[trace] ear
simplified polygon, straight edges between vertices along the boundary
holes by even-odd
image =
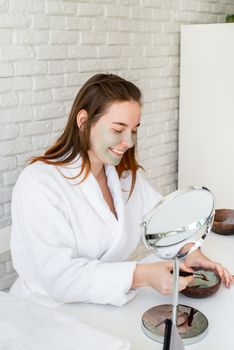
[[[86,110],[83,109],[79,111],[77,115],[77,122],[78,128],[82,128],[82,123],[83,125],[84,121],[85,123],[88,117],[88,114]]]

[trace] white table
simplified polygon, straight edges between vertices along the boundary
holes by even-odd
[[[64,305],[59,308],[60,311],[74,316],[87,324],[108,332],[119,337],[129,339],[132,345],[132,350],[153,350],[162,349],[162,345],[148,338],[143,332],[141,328],[141,316],[147,309],[156,305],[171,302],[171,297],[161,295],[150,288],[146,288],[141,290],[135,298],[126,305],[122,307],[116,307],[108,305],[82,304],[77,303]],[[203,312],[207,317],[209,321],[209,328],[207,336],[199,342],[192,345],[186,346],[186,350],[234,350],[234,333],[233,329],[234,321],[234,286],[230,289],[226,289],[223,285],[215,295],[205,299],[192,299],[181,295],[179,299],[179,303],[193,306]],[[230,269],[234,275],[234,236],[222,236],[211,232],[204,243],[203,250],[210,258],[219,262]],[[157,260],[152,255],[144,260],[149,261]]]

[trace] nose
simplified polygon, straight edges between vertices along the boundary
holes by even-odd
[[[132,134],[131,132],[128,132],[124,133],[122,141],[122,145],[123,143],[125,147],[129,148],[133,147],[136,143],[136,135]]]

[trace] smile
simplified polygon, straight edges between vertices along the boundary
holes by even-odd
[[[109,148],[115,155],[120,156],[122,156],[125,152],[126,151],[121,151],[117,149],[109,147],[111,148]]]

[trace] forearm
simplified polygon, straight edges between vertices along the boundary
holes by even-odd
[[[147,280],[148,270],[148,266],[145,264],[137,264],[136,267],[135,272],[134,270],[132,285],[131,289],[135,289],[148,286]]]

